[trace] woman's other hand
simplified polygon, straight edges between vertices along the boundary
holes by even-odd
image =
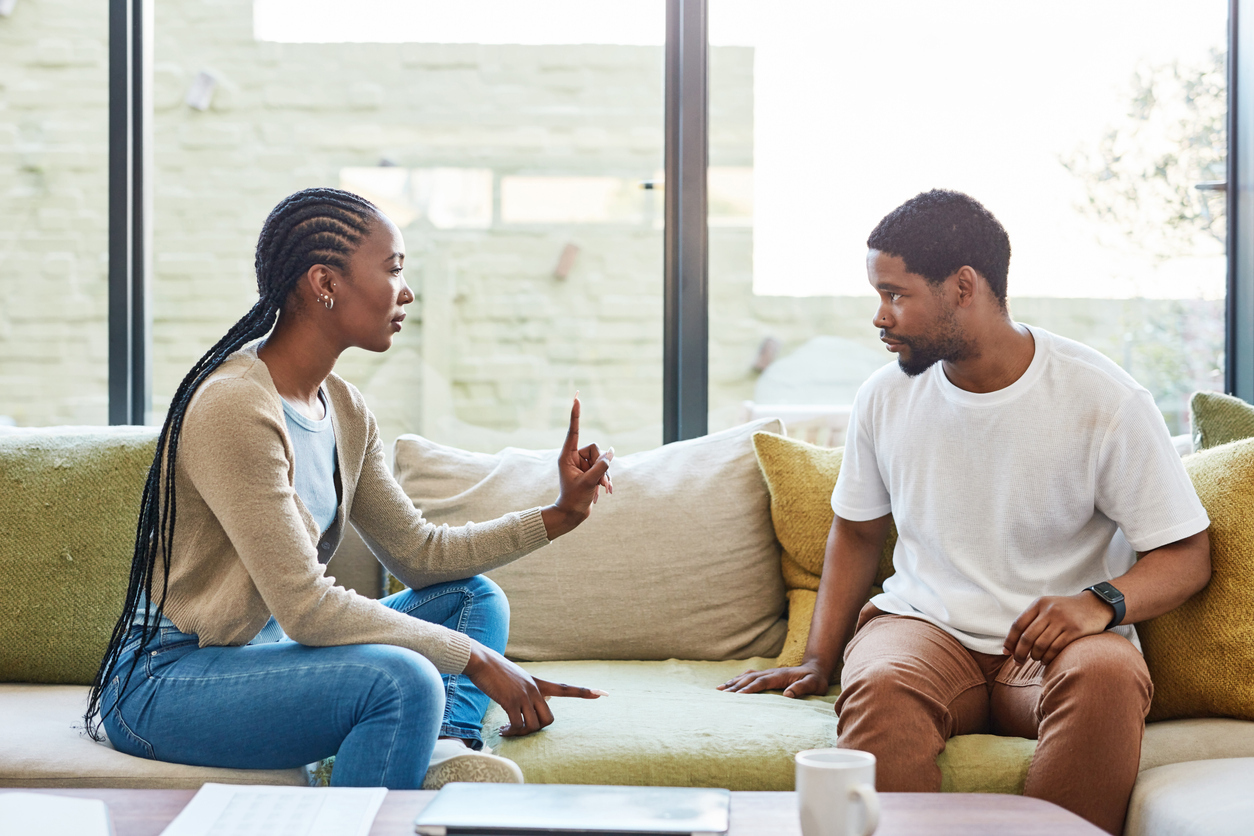
[[[581,405],[577,394],[571,410],[569,430],[558,458],[559,496],[555,504],[541,510],[548,537],[551,541],[573,529],[589,516],[592,504],[596,503],[603,487],[609,495],[613,493],[613,484],[608,469],[614,455],[612,448],[602,453],[595,443],[579,448],[579,422]]]
[[[547,702],[549,697],[556,696],[592,699],[608,695],[603,691],[555,683],[532,677],[520,667],[489,648],[475,644],[464,673],[483,692],[502,707],[509,719],[509,724],[500,729],[501,737],[509,737],[530,734],[551,724],[554,719]]]

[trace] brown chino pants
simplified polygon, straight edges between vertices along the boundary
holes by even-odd
[[[939,792],[943,781],[936,760],[951,735],[989,733],[1039,740],[1026,780],[1025,795],[1052,801],[1110,832],[1119,835],[1138,770],[1144,723],[1153,689],[1143,657],[1128,640],[1111,632],[1082,638],[1068,646],[1047,666],[1031,660],[1020,666],[1012,657],[971,652],[945,631],[922,619],[886,614],[868,604],[861,612],[856,633],[846,649],[837,709],[840,746],[872,752],[877,758],[876,783],[880,791]]]

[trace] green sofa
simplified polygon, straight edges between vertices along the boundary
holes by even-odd
[[[777,694],[742,695],[717,692],[715,686],[747,668],[769,666],[783,641],[783,583],[754,581],[742,608],[772,612],[748,646],[753,658],[736,658],[708,632],[727,619],[743,589],[716,590],[719,576],[744,587],[743,575],[718,568],[736,557],[739,542],[722,543],[710,516],[722,513],[755,526],[770,556],[769,499],[752,455],[751,433],[779,426],[763,420],[710,437],[615,460],[616,496],[602,499],[585,531],[577,532],[523,560],[520,567],[492,574],[510,595],[518,641],[509,648],[537,677],[603,688],[611,695],[596,701],[554,700],[555,725],[530,737],[501,740],[495,731],[505,719],[495,706],[484,722],[488,741],[500,753],[517,761],[531,782],[717,786],[738,790],[791,790],[794,751],[837,744],[834,690],[825,697],[791,701]],[[135,759],[90,740],[80,728],[87,687],[125,592],[138,499],[156,436],[152,428],[49,428],[0,431],[0,568],[5,588],[0,613],[0,787],[195,787],[206,781],[300,785],[309,779],[305,769],[253,771],[200,768]],[[442,494],[417,498],[431,520],[457,524],[505,500],[524,508],[555,483],[537,478],[549,455],[507,450],[495,457],[450,450],[413,437],[403,437],[396,449],[398,478],[414,498],[426,473],[437,473]],[[1171,765],[1225,758],[1254,758],[1254,723],[1228,719],[1192,719],[1149,724],[1142,753],[1143,772]],[[947,791],[1021,793],[1034,741],[972,734],[953,739],[940,759]],[[387,581],[359,537],[347,537],[327,570],[346,586],[376,597]],[[641,597],[669,570],[665,583],[671,604]],[[551,594],[560,594],[564,613],[602,612],[553,622]],[[697,657],[705,645],[715,649],[695,662],[665,657],[669,650]],[[694,587],[684,588],[685,560],[708,567],[692,573]],[[641,544],[672,543],[655,556]],[[598,658],[579,658],[584,645],[597,649]],[[667,492],[667,479],[685,480],[680,490]],[[593,628],[610,629],[609,645]],[[669,616],[658,608],[684,605]],[[691,535],[691,540],[668,540],[671,534]],[[692,474],[715,470],[704,482]]]

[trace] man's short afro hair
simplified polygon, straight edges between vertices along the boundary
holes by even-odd
[[[968,195],[950,190],[935,189],[917,195],[892,211],[879,222],[868,238],[867,247],[903,259],[907,270],[938,284],[964,266],[969,266],[982,275],[1002,306],[1006,307],[1007,279],[1011,250],[1008,234],[998,220],[980,203]]]

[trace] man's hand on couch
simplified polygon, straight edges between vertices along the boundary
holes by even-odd
[[[783,695],[791,698],[826,694],[829,688],[830,673],[819,669],[817,665],[803,663],[801,666],[777,668],[760,671],[749,671],[718,686],[717,689],[737,693],[754,693],[770,690],[783,690]]]

